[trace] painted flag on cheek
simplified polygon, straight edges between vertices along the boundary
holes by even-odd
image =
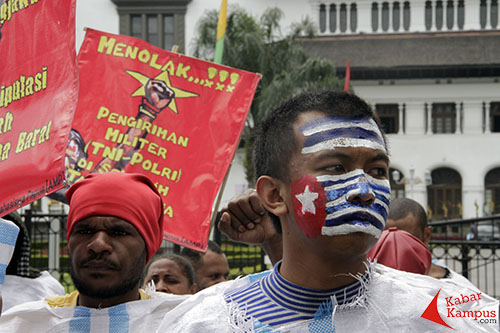
[[[292,202],[294,211],[295,221],[307,237],[314,238],[321,234],[322,228],[325,222],[326,214],[326,198],[324,190],[321,184],[315,179],[317,178],[307,175],[295,181],[292,185]]]

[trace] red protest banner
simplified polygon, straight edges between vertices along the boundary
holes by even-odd
[[[86,36],[79,53],[80,89],[79,101],[68,146],[67,155],[71,167],[67,169],[68,180],[71,184],[91,172],[106,172],[115,170],[142,173],[152,179],[163,197],[165,218],[164,239],[192,248],[206,250],[212,205],[235,151],[260,75],[203,61],[163,50],[139,39],[87,29]]]
[[[75,1],[37,0],[2,0],[0,4],[0,125],[0,217],[63,187],[65,163],[64,162],[65,150],[78,94],[77,69],[75,47]]]

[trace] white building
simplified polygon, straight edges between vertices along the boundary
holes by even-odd
[[[337,66],[339,76],[345,76],[346,61],[350,61],[351,85],[356,93],[371,103],[379,113],[388,133],[392,164],[391,178],[395,195],[413,198],[429,209],[434,219],[482,216],[500,212],[500,72],[500,37],[497,0],[400,1],[254,0],[229,0],[230,6],[236,4],[258,17],[266,8],[276,6],[284,11],[284,28],[308,16],[317,24],[319,33],[317,38],[303,41],[311,54],[324,56]],[[221,0],[77,0],[77,50],[83,39],[85,26],[104,31],[137,36],[169,50],[173,44],[180,45],[180,52],[190,55],[197,20],[208,10],[219,8]],[[240,151],[235,159],[222,201],[224,203],[246,188]]]

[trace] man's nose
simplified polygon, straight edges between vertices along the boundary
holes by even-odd
[[[159,292],[170,293],[170,292],[166,283],[162,280],[159,280],[155,285],[156,291]]]
[[[99,254],[100,253],[107,252],[111,253],[112,249],[112,246],[111,246],[109,237],[107,233],[103,231],[97,231],[92,237],[87,246],[87,248],[91,251]]]
[[[349,191],[346,195],[347,201],[354,204],[365,206],[369,206],[375,202],[375,194],[369,183],[364,179],[360,179]]]

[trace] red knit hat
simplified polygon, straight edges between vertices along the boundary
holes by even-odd
[[[427,275],[430,269],[432,257],[431,253],[424,243],[414,236],[404,230],[398,230],[395,226],[383,231],[380,238],[373,248],[368,252],[367,256],[370,260],[377,259],[377,262],[389,267],[408,272],[419,274]]]
[[[66,196],[70,209],[67,220],[67,238],[68,242],[74,225],[79,221],[91,216],[113,216],[124,220],[130,223],[138,230],[145,242],[149,260],[160,247],[162,242],[163,226],[163,204],[162,199],[155,186],[147,177],[141,174],[114,172],[100,174],[96,173],[90,174],[82,180],[77,182],[68,189]]]

